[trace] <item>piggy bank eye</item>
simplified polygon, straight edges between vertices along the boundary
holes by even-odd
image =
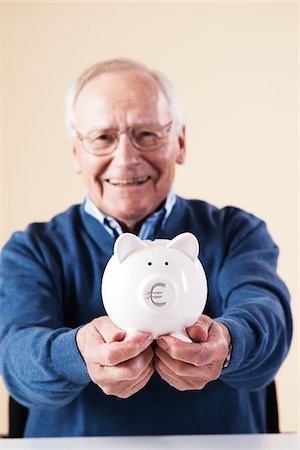
[[[166,260],[165,265],[167,266],[169,264]]]
[[[148,262],[148,265],[151,266],[152,264],[152,262]]]

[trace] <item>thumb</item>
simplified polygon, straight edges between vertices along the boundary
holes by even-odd
[[[115,325],[108,316],[103,316],[94,320],[95,326],[96,327],[98,332],[101,334],[103,338],[106,343],[111,343],[117,341],[121,341],[123,340],[126,333],[126,332]]]
[[[193,341],[198,343],[207,341],[209,331],[212,321],[208,316],[202,314],[195,324],[187,328],[187,332]]]

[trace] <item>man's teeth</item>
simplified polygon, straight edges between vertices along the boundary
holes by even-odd
[[[122,184],[120,185],[135,184],[139,184],[143,183],[148,180],[149,177],[148,176],[144,176],[142,177],[129,179],[125,179],[113,178],[108,179],[108,181],[110,184],[117,185]]]

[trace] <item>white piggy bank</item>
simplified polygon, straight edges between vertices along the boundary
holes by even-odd
[[[150,333],[154,339],[161,335],[170,334],[184,341],[192,342],[185,329],[195,323],[204,310],[207,297],[207,283],[204,270],[198,258],[199,245],[195,236],[190,233],[183,233],[177,236],[172,240],[167,240],[143,241],[133,234],[125,233],[118,237],[115,243],[114,252],[105,269],[102,284],[102,295],[104,306],[108,315],[116,325],[127,332],[126,338],[140,331]]]

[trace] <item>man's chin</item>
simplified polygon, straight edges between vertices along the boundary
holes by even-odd
[[[131,227],[134,228],[136,224],[137,224],[143,221],[147,215],[149,215],[148,211],[144,211],[142,210],[140,211],[135,211],[131,213],[129,212],[131,211],[126,211],[126,214],[121,214],[119,213],[114,215],[113,217],[115,217],[120,223],[124,223],[126,225],[131,228]]]
[[[110,216],[115,218],[122,226],[126,231],[138,232],[139,226],[143,220],[153,212],[149,207],[137,208],[135,204],[132,208],[128,207],[127,209],[115,211],[111,211]]]
[[[148,194],[152,194],[149,190],[140,195],[136,195],[132,191],[124,189],[116,195],[116,190],[112,196],[112,193],[104,192],[98,202],[95,202],[101,211],[105,214],[116,219],[121,225],[124,224],[126,228],[134,230],[136,232],[136,226],[157,209],[161,203],[158,198]]]

